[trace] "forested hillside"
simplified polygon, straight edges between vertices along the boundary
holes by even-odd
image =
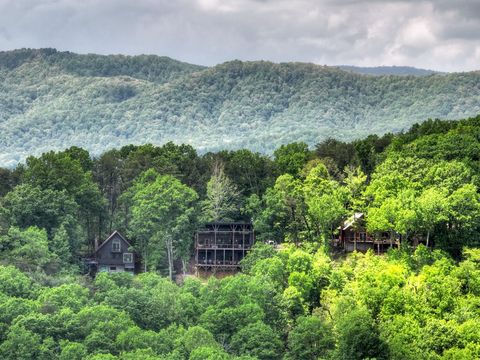
[[[415,67],[401,66],[389,66],[367,67],[363,67],[344,65],[342,65],[338,68],[356,73],[367,75],[383,76],[384,75],[421,76],[434,75],[432,74],[441,73],[432,70],[413,68]]]
[[[480,254],[478,250],[465,250],[465,259],[457,264],[440,252],[420,248],[411,256],[394,252],[385,257],[356,254],[341,262],[334,262],[320,252],[312,254],[292,247],[278,254],[268,246],[259,246],[245,260],[245,273],[220,280],[213,278],[204,282],[188,277],[180,287],[154,273],[146,273],[133,277],[128,274],[101,274],[92,282],[65,276],[57,278],[54,284],[42,285],[12,266],[0,266],[0,306],[1,310],[0,355],[3,359],[116,360],[297,360],[338,359],[455,360],[474,360],[480,357],[480,347],[478,303],[480,299]]]
[[[191,65],[156,56],[113,56],[81,55],[45,50],[21,50],[0,53],[0,165],[11,167],[31,154],[38,154],[53,149],[60,150],[73,145],[81,146],[97,156],[108,149],[125,145],[151,143],[159,145],[170,141],[192,145],[201,152],[243,148],[270,154],[279,145],[302,140],[311,146],[329,137],[347,141],[375,133],[397,132],[427,118],[454,119],[477,115],[480,111],[480,72],[421,76],[366,76],[329,67],[298,63],[241,62],[233,61],[209,68]]]
[[[480,197],[479,192],[480,116],[458,121],[429,120],[401,134],[373,135],[350,143],[329,139],[318,143],[313,150],[299,141],[278,147],[272,157],[246,150],[212,152],[201,155],[190,145],[130,145],[108,151],[95,159],[85,150],[75,147],[31,157],[13,169],[0,168],[0,359],[117,360],[256,360],[358,360],[362,359],[429,360],[479,359],[480,355]],[[253,220],[258,243],[241,263],[242,273],[221,279],[197,277],[184,271],[193,251],[192,231],[200,224],[210,221]],[[87,275],[83,260],[92,254],[95,239],[105,239],[115,228],[127,236],[146,271],[138,275],[99,273],[94,279]],[[357,211],[365,213],[367,230],[373,234],[401,234],[401,246],[383,255],[353,253],[346,255],[332,249],[332,240],[338,233],[338,225]],[[171,281],[176,272],[178,283]],[[281,245],[272,247],[271,240]]]

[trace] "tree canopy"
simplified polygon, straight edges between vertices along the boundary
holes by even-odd
[[[430,120],[398,135],[374,136],[348,143],[329,141],[311,149],[299,142],[280,148],[273,158],[246,150],[199,154],[190,145],[132,145],[110,150],[97,158],[79,147],[29,157],[26,163],[0,173],[0,359],[224,359],[228,360],[279,359],[422,359],[429,360],[478,359],[480,355],[479,317],[480,291],[480,229],[479,162],[480,117],[455,122]],[[241,272],[231,276],[195,277],[189,266],[193,245],[193,232],[201,221],[254,221],[257,242],[241,262]],[[83,259],[91,256],[95,239],[105,239],[115,228],[127,235],[131,246],[143,264],[141,274],[99,273],[94,279],[86,275]],[[331,247],[341,224],[360,212],[368,232],[374,237],[401,236],[401,246],[378,256],[372,252],[344,254]],[[329,153],[328,143],[336,150]]]

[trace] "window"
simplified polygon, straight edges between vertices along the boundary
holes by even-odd
[[[118,269],[114,266],[110,266],[109,270],[111,271],[109,272],[114,272]]]
[[[126,263],[133,263],[133,253],[124,253],[123,256],[123,262]]]
[[[112,252],[119,252],[121,251],[121,247],[120,240],[118,239],[114,239],[112,242]]]

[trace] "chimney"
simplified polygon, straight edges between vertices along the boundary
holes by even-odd
[[[96,252],[99,246],[98,237],[98,235],[96,235],[94,241],[94,249]]]

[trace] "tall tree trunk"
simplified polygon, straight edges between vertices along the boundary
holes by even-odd
[[[168,236],[167,239],[166,243],[167,247],[168,266],[169,268],[169,276],[170,280],[173,280],[173,242],[170,236]]]
[[[294,231],[293,229],[294,235],[294,242],[296,247],[298,247],[298,227],[296,221],[296,215],[295,208],[292,206],[290,206],[292,221],[294,224]]]
[[[143,258],[144,268],[144,272],[147,272],[147,248],[144,240],[143,242]]]
[[[185,276],[187,272],[187,261],[186,259],[182,259],[182,267],[183,275]]]
[[[430,230],[427,231],[426,245],[427,249],[429,246],[429,240],[430,234]]]
[[[309,234],[312,234],[312,231],[307,218],[305,214],[303,212],[302,216],[303,220]],[[314,235],[317,235],[319,231],[318,229],[318,225],[317,227],[317,234]]]

